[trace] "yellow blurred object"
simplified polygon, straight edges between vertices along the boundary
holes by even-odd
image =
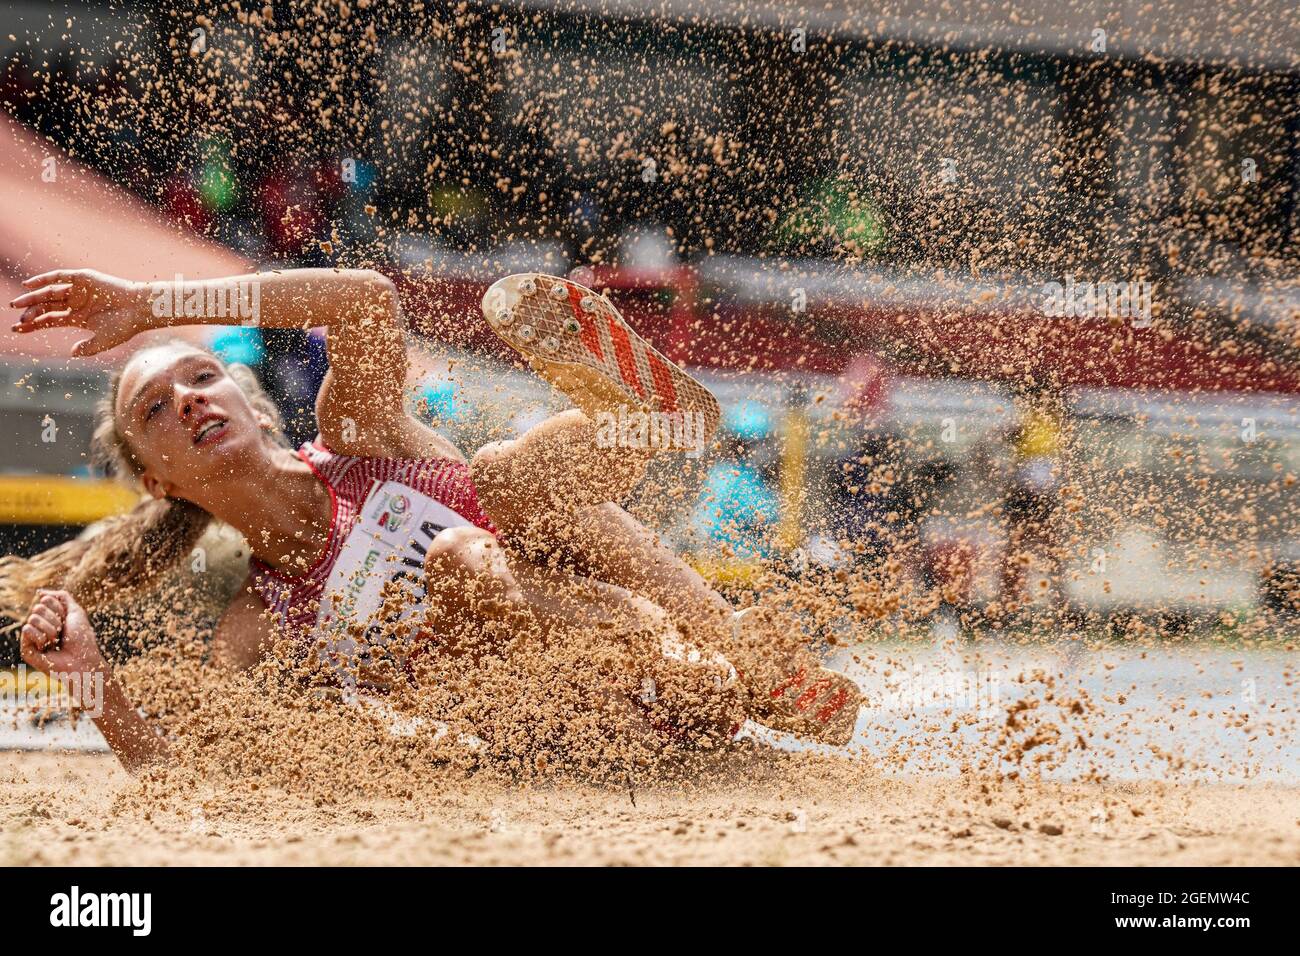
[[[17,693],[25,697],[48,696],[52,690],[56,691],[61,688],[61,684],[39,671],[24,665],[20,667],[0,667],[0,693],[7,694]]]
[[[1060,453],[1063,443],[1063,426],[1059,417],[1050,411],[1040,408],[1031,408],[1025,412],[1018,439],[1015,444],[1015,453],[1017,460],[1024,461],[1040,457],[1055,457]]]
[[[761,562],[732,559],[702,558],[697,556],[689,559],[689,562],[701,576],[713,586],[748,587],[754,586],[758,581],[762,568]]]
[[[108,516],[131,510],[138,501],[137,495],[111,481],[73,478],[62,476],[0,476],[0,524],[40,524],[87,525]]]

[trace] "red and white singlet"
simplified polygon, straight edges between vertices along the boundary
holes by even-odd
[[[279,573],[254,557],[250,565],[252,585],[260,599],[286,629],[306,643],[338,634],[331,651],[346,657],[352,641],[341,635],[347,623],[365,624],[379,608],[385,583],[402,579],[417,601],[423,590],[423,562],[429,544],[437,533],[449,527],[477,527],[495,534],[497,530],[481,508],[467,465],[447,459],[372,458],[334,454],[319,440],[302,446],[297,453],[329,490],[333,511],[325,548],[314,563],[302,576]]]

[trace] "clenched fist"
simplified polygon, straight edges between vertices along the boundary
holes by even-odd
[[[21,632],[21,655],[26,663],[44,673],[83,673],[106,672],[109,668],[98,646],[95,633],[84,610],[68,592],[59,590],[39,590]]]

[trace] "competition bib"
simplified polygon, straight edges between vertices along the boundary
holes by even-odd
[[[356,522],[346,538],[327,580],[317,618],[317,631],[326,638],[323,653],[328,663],[338,669],[346,685],[355,685],[354,666],[367,663],[371,652],[384,644],[384,627],[418,614],[424,598],[424,558],[434,537],[445,528],[474,526],[466,518],[442,504],[400,482],[375,480],[361,507]],[[378,616],[389,582],[406,592],[399,610],[380,620]],[[351,633],[357,626],[364,627],[367,646],[358,656],[358,642]]]

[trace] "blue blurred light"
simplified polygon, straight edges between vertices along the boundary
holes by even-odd
[[[349,188],[358,191],[364,191],[375,181],[377,170],[376,165],[367,160],[359,159],[355,161],[355,180],[345,183]]]
[[[760,440],[769,436],[772,430],[772,421],[770,412],[765,406],[753,401],[746,401],[727,408],[724,413],[723,426],[726,431],[743,440]]]
[[[455,421],[459,416],[459,405],[457,398],[455,382],[430,382],[417,387],[415,391],[415,401],[418,414],[425,419],[437,419],[443,421]]]
[[[253,328],[239,327],[223,328],[212,336],[210,347],[224,361],[228,363],[240,363],[252,366],[259,364],[267,357],[260,330]]]

